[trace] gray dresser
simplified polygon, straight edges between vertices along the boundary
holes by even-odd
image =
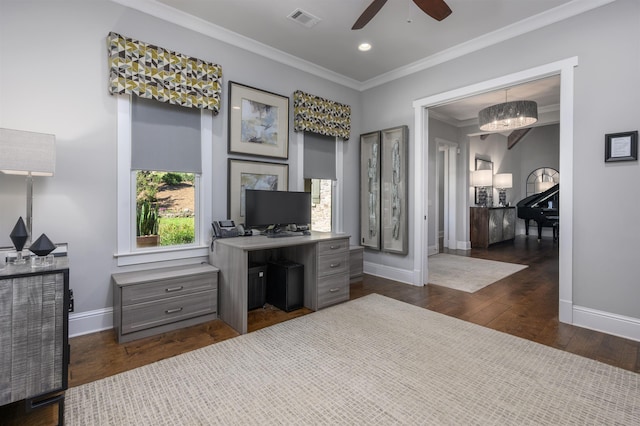
[[[317,289],[317,310],[331,305],[349,300],[349,238],[344,238],[328,241],[319,242],[317,246],[318,250]]]
[[[0,273],[0,406],[25,399],[28,409],[54,403],[59,403],[59,424],[63,423],[64,391],[68,386],[69,346],[68,341],[69,277],[68,261],[66,257],[56,257],[52,266],[33,268],[29,262],[25,265],[8,265]]]
[[[119,343],[121,343],[212,320],[217,318],[218,278],[218,269],[208,264],[195,264],[182,266],[159,268],[152,270],[118,273],[112,275],[114,310],[114,325]]]

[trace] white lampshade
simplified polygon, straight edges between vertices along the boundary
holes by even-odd
[[[545,191],[549,189],[555,185],[555,182],[551,181],[537,181],[534,186],[535,190],[536,193],[540,193]]]
[[[492,170],[476,170],[471,173],[471,185],[475,187],[487,187],[492,186]]]
[[[502,189],[512,188],[512,174],[510,173],[500,173],[493,176],[493,186],[497,188]]]
[[[26,175],[30,173],[33,176],[52,176],[55,171],[55,136],[51,134],[38,133],[25,131],[0,128],[0,172],[8,174],[15,174]]]

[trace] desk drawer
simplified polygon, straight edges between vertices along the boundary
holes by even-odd
[[[122,334],[125,334],[166,324],[202,315],[213,313],[217,312],[217,291],[212,290],[201,292],[193,293],[182,296],[173,297],[159,301],[153,301],[122,307]]]
[[[344,252],[328,255],[318,256],[318,277],[321,277],[334,274],[344,274],[348,276],[349,264],[349,252]]]
[[[322,255],[340,252],[344,252],[348,251],[349,247],[349,241],[346,237],[345,239],[340,239],[327,241],[323,241],[318,243],[318,254],[322,256]]]
[[[122,305],[124,306],[175,297],[202,291],[216,290],[217,286],[217,274],[201,274],[155,281],[149,282],[144,282],[139,284],[122,287]]]
[[[338,275],[334,275],[321,278],[318,279],[318,310],[331,305],[349,300],[349,278],[347,274],[342,274]]]

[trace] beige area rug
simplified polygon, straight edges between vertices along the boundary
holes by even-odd
[[[68,425],[185,425],[334,424],[537,425],[625,425],[640,424],[640,375],[378,295],[374,294],[137,369],[67,390],[66,419]]]
[[[428,283],[472,293],[475,292],[499,280],[528,267],[527,265],[516,264],[454,255],[442,253],[428,257]]]

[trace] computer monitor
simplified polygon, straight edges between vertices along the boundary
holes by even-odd
[[[300,226],[308,226],[311,222],[311,192],[252,190],[248,189],[245,193],[245,226],[248,228],[255,228],[260,229],[272,226],[278,227],[293,224]]]

